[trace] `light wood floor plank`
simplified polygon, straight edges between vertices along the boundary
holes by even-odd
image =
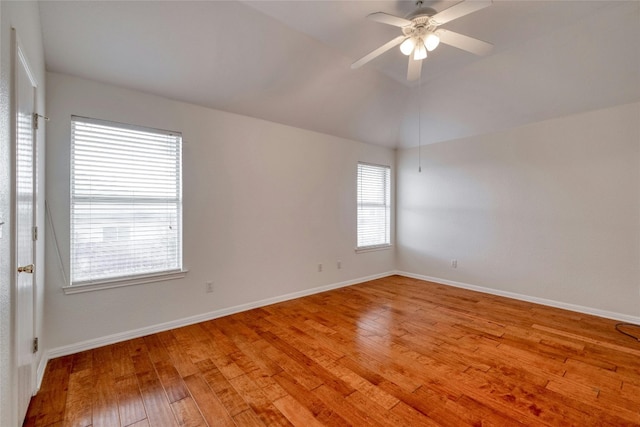
[[[123,377],[119,377],[116,381],[116,387],[118,398],[118,402],[121,425],[126,426],[134,424],[147,418],[140,392],[137,378],[134,372],[133,374]]]
[[[238,393],[217,368],[214,363],[209,360],[206,360],[198,363],[198,366],[203,377],[206,382],[223,404],[231,416],[235,418],[235,416],[250,409],[246,401]]]
[[[190,396],[175,402],[171,403],[171,407],[174,413],[179,426],[190,427],[205,427],[208,425],[193,400]]]
[[[197,375],[193,375],[184,379],[191,394],[208,425],[212,427],[229,427],[235,425],[234,421],[218,398],[201,376]]]
[[[95,375],[95,381],[93,390],[92,423],[93,427],[111,427],[121,425],[120,420],[115,378],[113,368],[114,366],[112,354],[113,346],[106,346],[94,350],[93,355],[93,363]]]
[[[70,373],[66,407],[64,422],[64,426],[71,426],[86,427],[92,425],[92,407],[90,399],[86,399],[92,392],[94,381],[93,374],[90,368]]]

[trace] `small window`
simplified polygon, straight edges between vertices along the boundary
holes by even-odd
[[[357,250],[366,250],[390,247],[391,202],[390,191],[390,167],[363,163],[358,163],[357,180]]]
[[[71,126],[71,286],[148,277],[182,271],[182,189],[181,166],[181,135],[177,133],[73,116]]]

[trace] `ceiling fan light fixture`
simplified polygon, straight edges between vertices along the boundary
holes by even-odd
[[[440,39],[435,33],[431,32],[429,33],[428,33],[425,39],[425,43],[424,43],[426,48],[429,52],[434,50],[439,44],[440,43]]]
[[[416,40],[414,37],[410,37],[406,39],[405,39],[400,46],[400,49],[403,54],[408,56],[412,53],[416,44]]]
[[[413,58],[415,60],[421,60],[426,58],[427,56],[427,50],[425,45],[422,39],[420,39],[415,48]]]

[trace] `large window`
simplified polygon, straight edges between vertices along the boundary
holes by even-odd
[[[181,135],[177,133],[73,116],[71,124],[71,285],[83,285],[167,275],[182,271],[182,193],[181,170]]]
[[[358,163],[357,178],[357,249],[362,250],[382,248],[390,246],[391,203],[390,188],[390,167],[363,163]]]

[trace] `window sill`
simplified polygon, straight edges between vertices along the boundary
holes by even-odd
[[[356,248],[355,251],[357,253],[363,253],[377,251],[386,250],[390,249],[394,246],[390,244],[385,244],[387,245],[381,245],[362,247]]]
[[[74,294],[101,290],[135,285],[184,278],[189,270],[177,270],[168,272],[131,277],[120,279],[106,280],[90,282],[75,285],[65,286],[62,289],[65,294]]]

